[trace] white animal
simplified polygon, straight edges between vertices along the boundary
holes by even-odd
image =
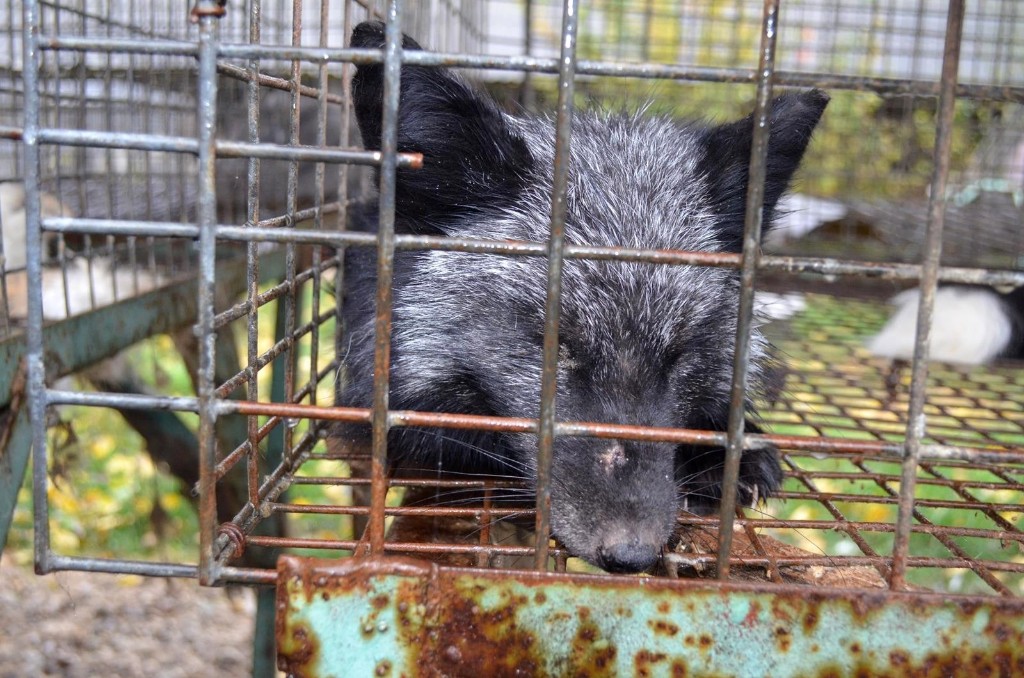
[[[1021,313],[1015,302],[1019,292],[1003,295],[990,288],[977,286],[952,285],[940,287],[936,293],[930,348],[930,360],[971,365],[985,364],[999,357],[1019,357],[1021,346]],[[867,348],[877,356],[893,359],[911,360],[913,356],[920,290],[916,288],[901,292],[890,301],[897,309],[880,331],[866,342]]]

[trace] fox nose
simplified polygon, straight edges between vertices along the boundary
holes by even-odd
[[[610,573],[637,573],[646,571],[658,561],[660,548],[652,543],[643,543],[635,539],[600,545],[598,552],[598,564],[601,568]]]

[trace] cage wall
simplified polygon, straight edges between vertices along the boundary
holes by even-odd
[[[534,485],[520,478],[388,477],[380,443],[385,427],[486,428],[548,437],[591,436],[623,440],[652,439],[744,449],[778,446],[787,481],[765,508],[727,508],[719,517],[680,513],[677,542],[662,558],[657,573],[667,578],[738,578],[769,591],[775,585],[955,592],[991,599],[1020,597],[1024,580],[1020,518],[1024,489],[1024,388],[1019,365],[896,367],[863,347],[887,318],[886,298],[919,280],[1015,286],[1020,284],[1024,75],[1024,18],[1013,1],[972,3],[956,27],[964,36],[950,53],[946,2],[786,2],[779,10],[778,32],[764,38],[762,2],[597,3],[580,7],[575,54],[564,55],[563,6],[550,3],[404,2],[400,26],[429,52],[347,50],[347,36],[360,20],[392,16],[397,9],[357,3],[198,3],[188,12],[178,4],[81,2],[28,3],[30,59],[24,62],[21,13],[8,4],[0,107],[5,187],[24,182],[27,246],[7,237],[16,217],[4,210],[5,379],[11,440],[24,440],[18,413],[33,413],[36,558],[41,570],[78,569],[197,576],[204,581],[273,582],[275,556],[285,550],[336,556],[395,554],[424,556],[452,565],[496,568],[537,565],[568,574],[594,570],[555,541],[534,543],[529,525],[547,526],[543,510],[502,503],[503,496]],[[766,433],[646,429],[617,422],[563,422],[549,401],[539,419],[332,408],[345,379],[349,340],[337,308],[345,293],[345,248],[372,248],[386,265],[395,250],[436,249],[521,256],[757,268],[756,287],[745,287],[741,327],[762,322],[784,366],[778,390],[761,403]],[[620,247],[594,248],[389,234],[389,176],[423,162],[416,154],[361,150],[348,97],[354,65],[401,63],[459,69],[514,111],[569,111],[573,105],[727,120],[764,108],[766,89],[824,87],[833,99],[806,158],[780,236],[767,241],[761,259]],[[128,456],[153,460],[138,474],[197,491],[197,514],[176,528],[190,546],[180,558],[125,559],[115,542],[82,538],[121,511],[82,503],[83,523],[69,530],[62,476],[84,483],[96,467],[68,461],[54,419],[94,439],[124,425],[95,412],[116,412],[138,432]],[[376,233],[351,230],[354,205],[379,191],[382,225]],[[339,420],[374,423],[378,444],[343,444],[330,435]],[[18,391],[18,358],[24,355],[27,390]],[[759,62],[765,39],[775,46],[775,61]],[[139,340],[157,334],[170,336],[122,354]],[[558,100],[568,77],[575,83],[575,98]],[[53,382],[88,368],[83,382]],[[947,77],[958,52],[959,79]],[[28,353],[14,347],[25,331]]]

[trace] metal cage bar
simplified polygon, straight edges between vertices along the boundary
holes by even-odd
[[[373,456],[371,462],[371,508],[369,528],[369,547],[372,554],[382,554],[385,534],[383,514],[386,496],[387,437],[390,426],[388,415],[393,270],[395,246],[395,201],[398,135],[397,131],[402,49],[401,16],[401,4],[399,0],[388,0],[383,63],[384,75],[383,111],[381,145],[383,155],[380,176],[379,214],[377,244],[378,249],[377,274],[373,405],[371,416]]]
[[[214,298],[216,281],[215,235],[216,211],[215,160],[217,91],[216,66],[218,38],[218,22],[221,6],[217,0],[197,0],[193,10],[199,28],[198,61],[198,92],[197,109],[199,137],[198,143],[199,173],[197,223],[199,230],[200,265],[198,318],[196,326],[200,349],[197,376],[197,390],[200,420],[199,439],[200,471],[200,540],[199,581],[204,584],[212,584],[217,580],[215,543],[217,536],[216,527],[217,505],[214,474],[217,458],[216,429],[217,420],[215,370]]]
[[[551,520],[550,515],[551,469],[555,430],[555,415],[559,344],[558,336],[562,286],[562,275],[568,175],[569,170],[576,54],[576,35],[578,23],[578,9],[576,0],[565,0],[563,5],[562,44],[558,83],[558,98],[555,125],[555,149],[552,184],[544,333],[542,358],[541,397],[537,430],[538,437],[536,499],[535,567],[540,570],[547,570]]]
[[[905,587],[906,562],[921,441],[926,432],[925,406],[931,332],[941,252],[946,200],[946,188],[950,167],[951,137],[965,5],[964,0],[950,0],[947,21],[936,138],[933,157],[934,169],[929,200],[925,250],[921,274],[921,297],[919,301],[906,439],[906,447],[899,491],[900,508],[896,523],[896,539],[893,549],[893,568],[890,578],[890,585],[895,591]]]
[[[733,372],[730,393],[726,454],[723,474],[720,516],[718,570],[720,580],[729,578],[729,559],[733,535],[733,521],[735,517],[740,465],[747,414],[747,383],[751,352],[754,282],[761,243],[768,144],[770,129],[770,111],[773,86],[776,41],[779,18],[779,0],[764,0],[759,71],[749,167],[742,252],[741,283],[735,339]]]

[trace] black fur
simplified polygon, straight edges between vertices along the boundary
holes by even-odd
[[[560,420],[726,430],[739,283],[735,270],[569,259],[564,267],[557,411]],[[526,417],[538,416],[546,269],[544,258],[401,250],[395,260],[390,408]],[[735,252],[741,229],[752,121],[719,126],[580,111],[574,121],[568,193],[567,242],[581,244]],[[542,242],[547,238],[554,131],[551,118],[512,118],[445,69],[404,67],[398,129],[400,150],[424,153],[424,168],[398,174],[396,227],[399,231]],[[658,443],[558,437],[553,458],[552,532],[575,554],[611,571],[638,571],[651,566],[672,533],[680,507],[703,513],[714,510],[720,496],[723,450]],[[391,463],[446,472],[535,477],[536,440],[533,435],[397,428],[389,436]],[[347,381],[339,402],[364,408],[371,404],[375,273],[374,250],[354,248],[346,252]],[[828,99],[822,92],[782,96],[773,103],[765,222],[791,177]],[[356,110],[368,149],[380,141],[382,67],[361,66],[352,84]],[[767,497],[780,486],[781,469],[773,451],[751,451],[741,459],[740,502]],[[755,332],[750,389],[762,390],[767,358],[765,341]],[[384,25],[367,22],[354,30],[353,47],[381,47]],[[355,220],[357,228],[375,229],[376,205],[371,205]],[[367,427],[345,426],[338,435],[365,438]],[[406,37],[406,49],[419,47]]]

